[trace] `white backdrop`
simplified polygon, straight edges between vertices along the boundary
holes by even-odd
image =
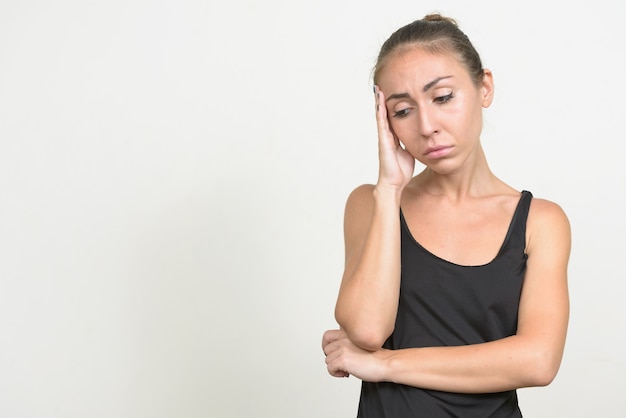
[[[573,226],[573,249],[570,270],[572,313],[565,357],[558,378],[547,388],[520,390],[521,405],[527,417],[623,417],[626,333],[624,253],[626,232],[626,172],[623,155],[626,86],[625,7],[621,1],[567,2],[431,1],[295,1],[135,0],[84,1],[0,0],[0,417],[286,417],[354,417],[360,383],[355,379],[334,379],[326,374],[320,343],[323,330],[334,327],[333,310],[343,264],[342,220],[345,198],[357,184],[376,181],[376,143],[370,73],[379,46],[394,29],[435,10],[456,18],[495,75],[496,99],[485,115],[484,145],[493,170],[511,185],[562,204]]]

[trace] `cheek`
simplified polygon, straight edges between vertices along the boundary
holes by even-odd
[[[391,130],[394,135],[400,142],[407,152],[412,156],[417,159],[420,154],[420,145],[419,134],[416,130],[414,126],[413,127],[406,123],[398,123],[392,124],[390,123]]]
[[[400,120],[390,118],[389,123],[390,129],[393,134],[402,142],[409,141],[412,136],[412,131],[414,131],[411,126],[407,118]]]
[[[472,132],[473,135],[479,135],[482,130],[482,121],[483,119],[482,108],[478,107],[474,107],[467,112],[464,116],[464,125],[467,131]]]
[[[391,131],[394,135],[398,136],[398,132],[401,131],[399,124],[392,118],[390,116],[388,119],[389,123],[389,127]]]

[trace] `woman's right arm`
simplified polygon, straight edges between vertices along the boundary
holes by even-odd
[[[377,119],[379,143],[379,178],[376,186],[370,185],[360,186],[351,193],[346,205],[344,224],[345,250],[345,267],[335,311],[336,320],[353,343],[362,348],[371,351],[379,349],[392,332],[394,328],[398,304],[400,283],[400,201],[403,189],[412,177],[415,159],[402,148],[397,138],[393,135],[389,126],[383,93],[376,88],[377,108]]]
[[[365,185],[353,190],[346,205],[344,225],[345,247],[345,268],[335,311],[336,320],[354,344],[362,348],[373,351],[380,348],[392,332],[394,328],[398,303],[400,279],[399,195],[390,191],[382,191],[371,185]]]

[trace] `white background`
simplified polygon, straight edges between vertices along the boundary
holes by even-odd
[[[624,312],[626,216],[624,144],[626,55],[624,47],[626,9],[623,2],[603,0],[590,2],[408,1],[208,1],[194,0],[30,1],[0,0],[0,417],[355,417],[359,386],[357,379],[334,379],[326,374],[320,343],[323,330],[334,327],[333,309],[343,265],[342,214],[346,196],[357,184],[376,181],[376,142],[370,74],[379,46],[394,29],[435,10],[456,18],[495,75],[496,99],[485,115],[483,142],[493,171],[512,186],[559,203],[569,215],[574,235],[570,274],[572,312],[565,357],[558,377],[550,387],[518,391],[525,417],[623,417],[626,317]]]

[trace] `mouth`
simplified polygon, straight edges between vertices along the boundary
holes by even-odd
[[[429,158],[440,158],[446,155],[452,150],[453,146],[446,146],[440,145],[442,146],[436,146],[428,148],[424,153],[424,157],[425,156]]]

